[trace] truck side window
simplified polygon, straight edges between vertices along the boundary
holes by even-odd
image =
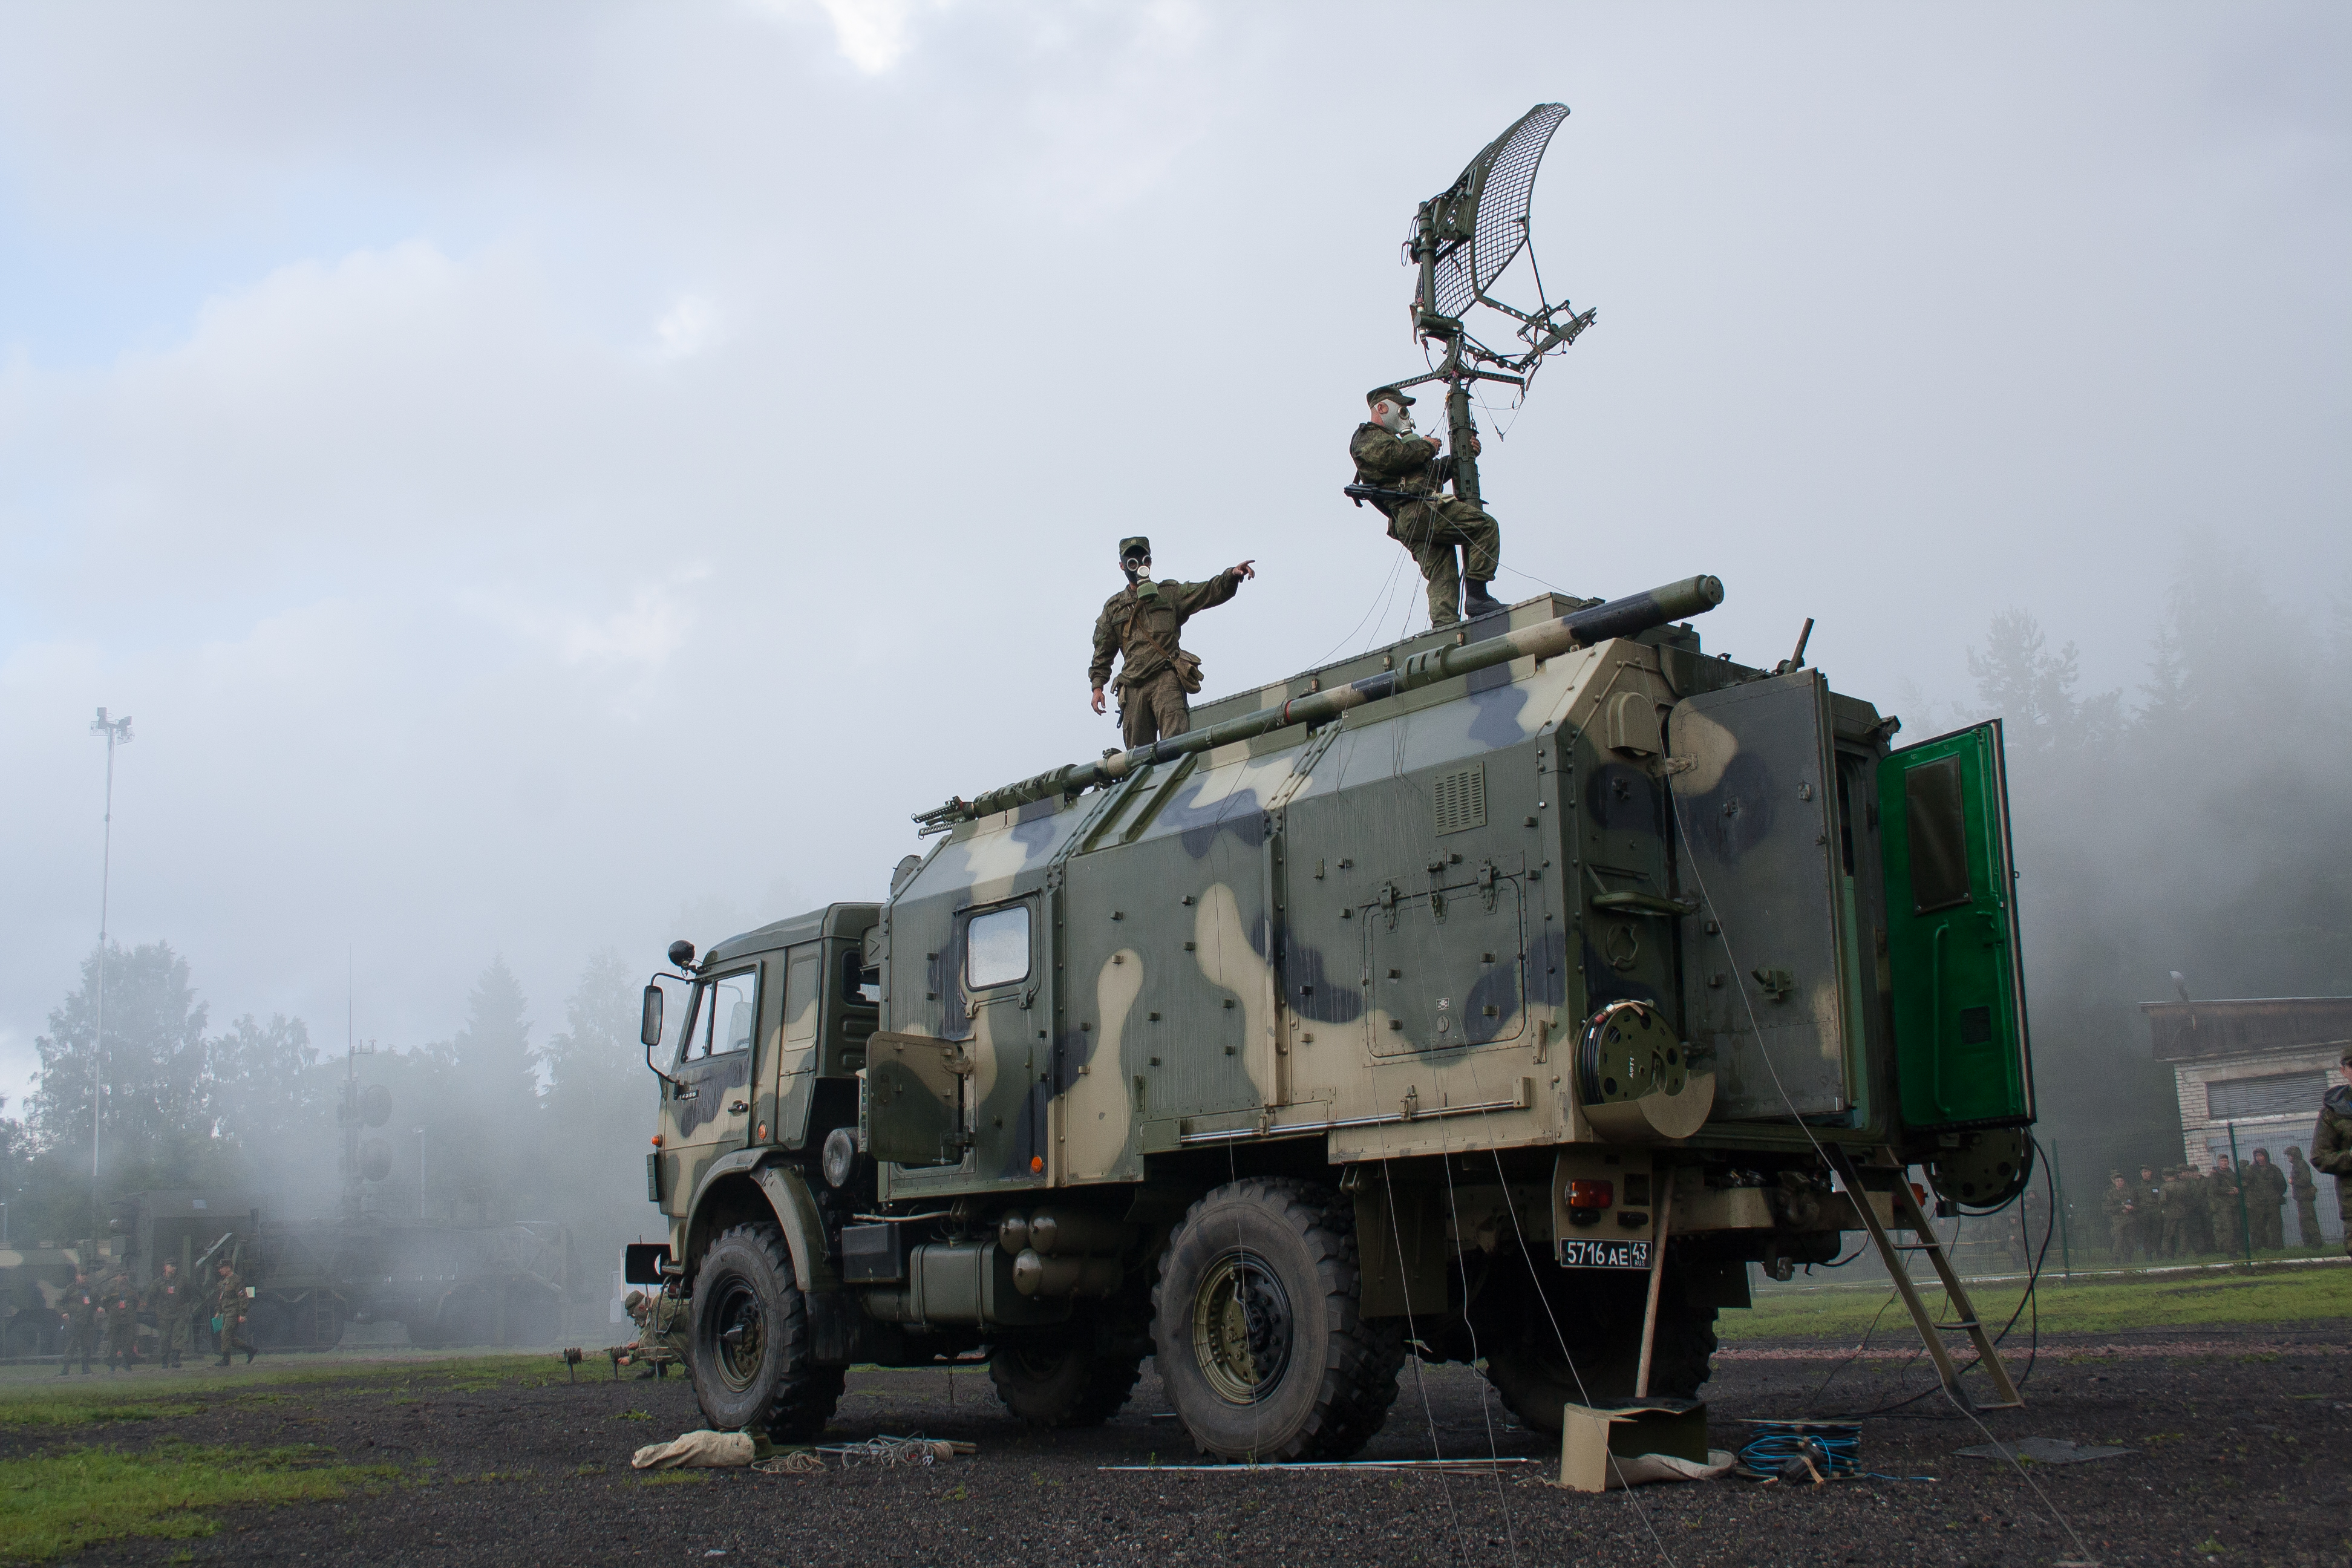
[[[846,1005],[873,1006],[878,1005],[881,998],[879,968],[866,966],[862,949],[853,947],[843,953],[843,993]]]
[[[820,1013],[818,988],[821,955],[817,945],[812,944],[793,951],[787,963],[783,1038],[787,1047],[803,1047],[814,1040],[817,1034]]]
[[[758,970],[753,968],[703,982],[698,991],[696,1014],[688,1033],[681,1059],[688,1062],[750,1048],[754,1026]]]
[[[1025,978],[1030,972],[1031,953],[1030,917],[1025,906],[1017,905],[971,916],[966,928],[966,975],[968,986],[975,990],[1013,983]]]

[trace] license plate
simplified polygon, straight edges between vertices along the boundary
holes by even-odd
[[[1651,1243],[1647,1240],[1618,1240],[1575,1238],[1559,1241],[1560,1262],[1563,1267],[1648,1269],[1651,1260]]]

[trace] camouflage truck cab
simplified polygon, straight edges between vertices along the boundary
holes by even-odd
[[[1696,1394],[1706,1377],[1717,1310],[1747,1305],[1747,1268],[1832,1260],[1866,1204],[1888,1225],[1903,1165],[1924,1163],[1945,1199],[1984,1206],[2022,1185],[2032,1108],[1996,726],[1895,753],[1892,721],[1802,667],[1770,672],[1706,656],[1684,616],[1721,596],[1710,578],[1603,606],[1551,595],[1202,708],[1194,732],[927,813],[941,839],[878,906],[844,905],[726,942],[692,970],[685,1045],[647,1026],[669,1055],[652,1181],[673,1238],[631,1258],[632,1277],[693,1288],[695,1381],[713,1423],[816,1429],[851,1358],[908,1365],[985,1352],[1004,1401],[1024,1418],[1060,1426],[1106,1418],[1154,1352],[1171,1402],[1204,1451],[1267,1459],[1352,1454],[1381,1424],[1410,1339],[1429,1357],[1478,1360],[1524,1421],[1557,1430],[1562,1402]],[[1893,1156],[1832,1172],[1838,1149]]]

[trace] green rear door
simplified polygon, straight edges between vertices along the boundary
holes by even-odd
[[[1878,768],[1898,1086],[1904,1122],[1915,1130],[2030,1123],[2034,1118],[2030,1053],[2021,969],[2000,724],[1998,720],[1893,752]]]

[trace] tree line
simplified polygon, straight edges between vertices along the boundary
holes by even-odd
[[[304,1220],[333,1215],[340,1200],[345,1077],[390,1090],[393,1112],[381,1127],[360,1127],[361,1142],[381,1142],[389,1174],[364,1186],[369,1207],[387,1217],[489,1222],[532,1217],[573,1225],[601,1247],[608,1234],[639,1222],[645,1203],[641,1163],[632,1158],[651,1122],[654,1099],[637,1040],[638,980],[611,950],[591,955],[564,1006],[563,1026],[535,1045],[524,991],[502,957],[483,971],[469,997],[465,1025],[449,1038],[404,1050],[321,1051],[303,1019],[245,1015],[215,1031],[184,957],[160,942],[108,950],[105,961],[103,1090],[99,1096],[100,1203],[147,1189],[189,1188],[248,1198],[279,1218]],[[65,1239],[102,1230],[106,1215],[92,1213],[91,1146],[99,956],[94,950],[37,1040],[38,1079],[19,1118],[0,1117],[0,1183],[17,1239]]]

